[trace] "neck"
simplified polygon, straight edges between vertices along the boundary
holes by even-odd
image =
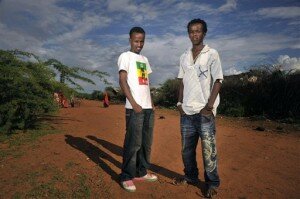
[[[193,45],[192,50],[195,51],[201,51],[203,49],[204,45],[203,43],[199,43],[201,44],[197,44]]]
[[[140,54],[141,53],[135,52],[131,49],[130,51],[136,54]]]

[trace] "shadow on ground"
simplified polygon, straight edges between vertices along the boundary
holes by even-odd
[[[87,139],[79,137],[75,137],[71,135],[65,135],[65,140],[67,144],[80,151],[84,153],[89,158],[101,167],[106,173],[110,175],[113,180],[119,183],[119,175],[106,164],[103,160],[104,158],[113,164],[121,170],[122,164],[114,158],[107,153],[103,151],[96,146],[89,142]],[[88,134],[87,138],[96,142],[108,150],[115,155],[122,156],[122,147],[102,139],[96,137]],[[151,166],[149,170],[153,172],[166,177],[173,181],[174,179],[178,179],[183,178],[183,176],[175,172],[155,164],[151,164]],[[204,187],[204,183],[200,181],[196,186],[203,192]]]

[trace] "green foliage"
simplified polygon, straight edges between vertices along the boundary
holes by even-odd
[[[291,73],[282,71],[277,68],[273,70],[268,70],[259,68],[239,75],[225,76],[220,93],[221,102],[218,108],[218,113],[231,116],[238,117],[261,115],[274,119],[293,118],[293,121],[299,121],[300,117],[300,94],[299,90],[300,86],[300,72]],[[176,79],[169,79],[162,84],[160,88],[156,89],[152,89],[154,104],[165,107],[172,108],[176,105],[178,98],[179,81]]]
[[[55,59],[50,59],[43,63],[47,66],[48,66],[52,67],[57,70],[59,75],[60,75],[60,83],[64,83],[67,82],[72,85],[73,85],[79,90],[83,90],[83,89],[75,80],[80,80],[91,84],[95,84],[96,83],[92,80],[84,76],[84,74],[95,76],[96,76],[107,85],[112,84],[107,81],[106,77],[109,77],[108,73],[99,71],[97,70],[90,70],[77,67],[70,67],[61,63],[61,62]]]
[[[110,86],[105,88],[105,93],[106,91],[109,97],[109,100],[114,103],[125,103],[126,99],[126,97],[122,90],[120,89],[116,89],[113,87]],[[103,96],[102,100],[104,98],[104,94]]]
[[[31,53],[25,52],[19,50],[7,51],[0,50],[0,129],[0,133],[9,133],[16,129],[20,129],[24,130],[35,126],[38,122],[38,118],[47,113],[57,110],[58,106],[53,99],[53,93],[60,91],[69,99],[72,94],[73,96],[78,93],[72,88],[69,87],[65,82],[76,86],[77,89],[83,89],[75,80],[79,80],[92,84],[96,84],[92,80],[84,76],[84,74],[96,76],[100,78],[100,81],[103,81],[108,84],[106,77],[109,76],[107,73],[95,70],[93,71],[76,67],[70,67],[63,64],[55,59],[50,59],[44,62],[37,56]],[[60,75],[60,83],[55,80],[56,75]]]
[[[0,103],[0,132],[9,132],[13,129],[26,129],[33,126],[40,115],[56,110],[56,107],[53,100],[52,94],[54,90],[54,84],[55,80],[52,71],[40,62],[35,63],[23,61],[19,59],[13,54],[10,52],[0,50]]]
[[[252,71],[238,75],[225,77],[220,94],[221,96],[221,102],[219,108],[219,113],[226,114],[233,116],[243,116],[264,115],[274,119],[279,119],[291,117],[291,118],[300,119],[300,94],[298,90],[300,87],[300,73],[294,73],[290,74],[280,70],[275,70],[271,72],[264,70],[252,70]],[[257,79],[255,82],[251,81],[252,76]]]
[[[154,104],[157,105],[165,107],[175,107],[178,100],[178,95],[179,83],[178,79],[167,79],[161,86],[161,87],[155,90],[154,88],[152,91]]]
[[[100,91],[94,90],[91,95],[91,99],[96,100],[103,100],[103,93]]]

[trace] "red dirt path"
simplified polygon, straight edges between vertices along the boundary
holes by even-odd
[[[52,177],[54,171],[64,177],[56,181],[55,188],[69,193],[72,186],[69,182],[76,180],[76,176],[84,173],[87,178],[86,183],[90,190],[90,198],[199,198],[203,195],[200,190],[201,184],[197,187],[192,185],[182,186],[175,186],[171,184],[173,178],[182,176],[183,165],[181,158],[181,146],[179,126],[179,116],[176,111],[157,109],[155,114],[155,126],[151,160],[152,164],[151,172],[157,173],[159,177],[159,182],[136,182],[137,190],[134,194],[123,190],[118,183],[118,174],[120,173],[122,148],[125,129],[125,118],[123,105],[112,105],[106,109],[100,107],[100,102],[90,101],[83,101],[81,107],[61,109],[58,117],[51,121],[55,128],[59,129],[61,133],[43,136],[34,146],[26,144],[20,148],[24,154],[20,157],[8,157],[0,161],[0,198],[11,198],[16,192],[23,193],[31,189],[32,182],[17,183],[34,171],[39,171],[36,178],[38,183],[48,182]],[[300,198],[300,136],[299,132],[280,133],[275,131],[276,125],[264,123],[267,127],[267,131],[261,132],[253,130],[257,123],[243,120],[217,116],[217,142],[219,161],[219,172],[221,179],[221,184],[217,198]],[[203,170],[200,147],[199,145],[197,151],[200,177],[203,182]],[[163,115],[166,119],[158,119]]]

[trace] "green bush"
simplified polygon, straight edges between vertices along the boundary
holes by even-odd
[[[52,71],[42,64],[38,62],[35,63],[23,61],[8,51],[4,51],[0,50],[0,103],[0,128],[1,132],[9,132],[14,129],[26,129],[34,125],[40,115],[56,110],[57,107],[54,103],[53,98],[53,94],[55,82],[54,76]]]
[[[224,115],[236,117],[243,117],[244,115],[244,107],[240,106],[238,107],[230,107],[225,110]]]
[[[293,118],[298,119],[300,118],[300,95],[299,91],[300,85],[300,74],[296,72],[291,74],[283,71],[277,70],[270,72],[265,71],[261,69],[252,71],[238,75],[225,77],[220,93],[221,101],[219,108],[219,113],[224,114],[230,113],[234,110],[242,110],[240,107],[244,107],[242,111],[237,111],[244,114],[241,116],[263,115],[273,119]],[[249,78],[254,76],[257,77],[257,81],[253,82],[249,81]]]
[[[278,69],[273,71],[261,69],[258,69],[237,75],[225,76],[220,93],[221,102],[218,108],[218,113],[226,115],[240,117],[261,115],[273,119],[293,118],[293,121],[299,121],[300,117],[300,94],[299,90],[300,86],[300,72],[289,73]],[[176,79],[168,79],[162,84],[160,88],[152,89],[153,97],[155,105],[172,108],[176,105],[178,98],[179,81]],[[250,79],[255,77],[255,81]]]
[[[179,80],[177,79],[167,79],[161,86],[161,87],[152,91],[154,104],[157,105],[165,107],[175,107],[178,100],[179,82]]]

